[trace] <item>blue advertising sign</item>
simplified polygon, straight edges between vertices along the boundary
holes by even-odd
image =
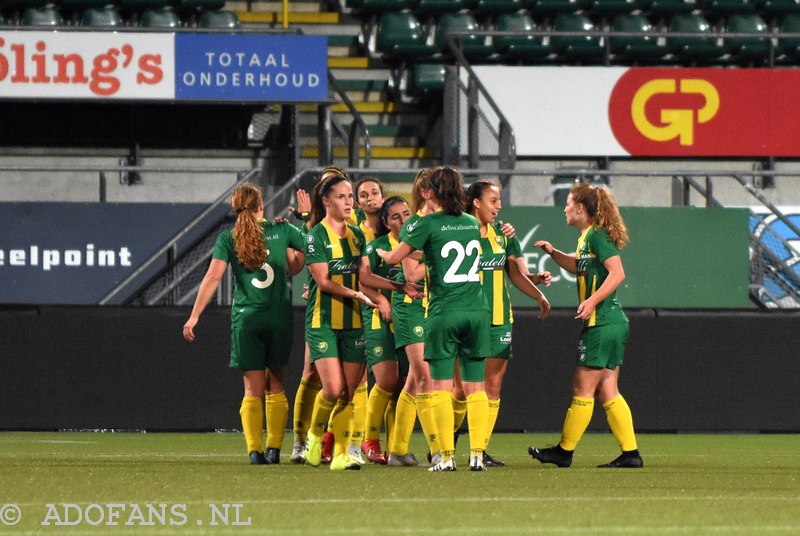
[[[0,304],[95,304],[206,208],[204,204],[130,203],[0,203],[0,225],[4,232],[0,236]],[[228,207],[221,207],[219,212],[207,218],[207,225],[216,225],[228,213]],[[192,236],[179,246],[183,249],[189,248],[197,237]],[[150,276],[166,267],[166,255]]]
[[[175,37],[175,96],[176,100],[271,101],[324,101],[328,98],[327,69],[327,36],[221,34],[187,34],[177,33]]]

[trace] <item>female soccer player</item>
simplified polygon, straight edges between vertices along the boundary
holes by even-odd
[[[430,298],[425,326],[425,359],[429,364],[431,380],[429,389],[419,388],[418,403],[422,395],[430,395],[430,408],[421,408],[420,421],[431,420],[429,428],[437,431],[441,459],[430,469],[434,471],[454,471],[453,412],[451,397],[456,359],[459,359],[464,390],[467,395],[467,415],[470,439],[470,470],[484,471],[483,457],[488,411],[488,402],[484,386],[484,363],[489,351],[489,311],[480,281],[479,271],[480,253],[480,234],[478,222],[464,211],[465,194],[459,173],[451,168],[438,168],[430,174],[429,201],[435,212],[418,220],[410,226],[406,224],[408,235],[393,251],[377,250],[386,263],[395,264],[416,250],[422,250],[430,279]]]
[[[496,220],[502,206],[499,183],[491,180],[480,180],[471,184],[467,191],[467,210],[479,221],[481,236],[481,256],[480,265],[483,287],[491,313],[490,351],[486,360],[485,384],[489,407],[489,416],[486,435],[487,448],[499,413],[501,385],[512,354],[511,349],[513,317],[506,279],[506,273],[511,282],[522,292],[537,301],[541,311],[540,318],[544,319],[549,315],[550,305],[545,296],[535,285],[541,283],[549,284],[551,277],[549,272],[542,272],[534,275],[529,279],[518,239],[505,236]],[[486,467],[498,467],[506,465],[484,451],[483,460]]]
[[[566,224],[580,229],[576,253],[568,254],[556,249],[548,241],[537,241],[534,245],[543,249],[559,266],[577,275],[579,304],[575,318],[582,320],[583,326],[578,345],[577,367],[573,379],[573,399],[565,419],[560,443],[553,447],[541,449],[534,447],[528,449],[529,455],[543,463],[550,463],[562,467],[570,467],[575,450],[592,417],[595,395],[603,405],[609,425],[622,450],[622,454],[612,461],[599,467],[624,468],[642,468],[643,461],[638,451],[631,412],[618,389],[618,378],[629,331],[629,323],[616,297],[616,290],[626,277],[618,251],[628,242],[628,232],[614,199],[608,190],[581,183],[570,190],[565,208]]]
[[[245,183],[232,192],[231,205],[237,215],[234,229],[221,232],[217,240],[208,270],[201,284],[190,316],[183,328],[183,336],[190,342],[195,339],[194,329],[202,313],[214,294],[229,264],[232,268],[235,281],[234,301],[231,311],[231,366],[242,369],[244,392],[240,412],[243,430],[251,464],[277,464],[288,417],[288,401],[282,387],[283,374],[291,351],[292,339],[285,334],[292,332],[292,312],[286,278],[299,272],[304,261],[302,233],[288,223],[273,223],[263,219],[263,199],[259,187]],[[262,435],[264,424],[264,411],[262,405],[266,392],[267,447],[266,456],[262,451]]]

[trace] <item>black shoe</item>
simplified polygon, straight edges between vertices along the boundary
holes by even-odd
[[[533,458],[544,464],[548,463],[557,465],[559,467],[569,467],[572,462],[573,451],[566,451],[558,445],[557,446],[541,449],[534,447],[529,447],[528,452]]]
[[[280,464],[280,449],[276,448],[268,448],[265,452],[264,456],[267,464]]]
[[[254,451],[249,454],[250,458],[250,465],[261,465],[269,463],[265,458],[263,453],[258,451]]]
[[[483,452],[483,463],[485,467],[505,467],[506,463],[502,461],[494,459],[493,457],[488,454],[489,453]]]
[[[606,468],[642,468],[644,465],[643,461],[637,449],[632,451],[623,451],[621,455],[609,463],[600,465],[597,467]]]

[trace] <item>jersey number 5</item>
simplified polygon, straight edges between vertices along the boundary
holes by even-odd
[[[478,240],[472,240],[466,244],[466,247],[459,242],[455,241],[450,241],[445,244],[441,251],[441,258],[449,258],[451,252],[455,252],[455,258],[443,278],[443,281],[450,284],[468,282],[476,282],[480,281],[478,269],[480,258],[480,246]],[[462,265],[467,256],[475,253],[475,260],[467,274],[459,273]]]

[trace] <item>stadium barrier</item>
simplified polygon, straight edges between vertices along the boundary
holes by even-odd
[[[198,338],[192,345],[182,339],[181,328],[189,313],[188,307],[5,306],[0,311],[0,333],[4,358],[0,365],[0,430],[87,430],[208,431],[240,428],[238,411],[243,391],[239,373],[228,369],[230,312],[226,307],[209,307],[197,327]],[[796,378],[800,377],[798,312],[770,311],[696,311],[630,309],[631,332],[620,382],[622,391],[632,408],[636,427],[642,431],[719,432],[800,432],[800,418],[793,403]],[[517,309],[515,319],[514,356],[504,385],[498,431],[559,431],[571,396],[570,387],[579,328],[572,309],[557,309],[546,321],[537,320],[537,310]],[[302,367],[304,309],[294,308],[293,355],[284,381],[288,398],[292,401]],[[590,430],[604,430],[607,425],[598,403]]]

